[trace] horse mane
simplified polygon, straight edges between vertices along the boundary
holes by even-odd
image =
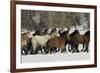
[[[21,38],[23,39],[27,39],[28,38],[27,34],[31,33],[29,32],[24,32],[26,33],[21,33]]]
[[[59,32],[60,36],[64,36],[62,35],[70,33],[69,32],[69,28],[68,26],[68,30],[66,30],[62,32],[61,31],[60,29]]]
[[[59,32],[60,36],[64,36],[66,34],[67,35],[69,31],[65,31],[61,33],[59,30]]]
[[[48,33],[49,28],[45,28],[42,33],[42,35],[47,35]]]
[[[33,35],[33,36],[37,35],[41,35],[42,32],[39,30],[37,30]]]
[[[89,31],[85,32],[84,36],[87,36],[90,41],[90,31],[88,30]]]
[[[84,36],[90,35],[90,31],[88,30],[89,31],[85,32]]]
[[[75,34],[79,34],[79,32],[80,31],[76,30],[70,34],[70,36],[74,36]]]
[[[56,28],[53,28],[50,33],[51,34],[57,31]]]
[[[26,32],[22,32],[21,35],[25,35],[31,32],[28,32],[30,31]]]

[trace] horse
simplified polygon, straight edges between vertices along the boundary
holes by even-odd
[[[38,35],[42,35],[42,31],[41,30],[37,30],[33,35],[33,36]]]
[[[69,27],[67,31],[66,29],[65,31],[61,29],[60,31],[59,29],[59,32],[60,36],[64,36],[64,35],[69,33]]]
[[[80,35],[79,31],[77,30],[73,33],[70,35],[71,39],[69,43],[71,44],[71,50],[70,51],[72,50],[72,52],[75,52],[76,51],[76,52],[79,52],[78,46],[79,47],[79,44],[82,44],[83,45],[83,49],[81,51],[83,51],[84,50],[84,53],[86,51],[88,52],[89,39],[90,39],[90,31],[88,31],[84,35]],[[86,47],[86,49],[84,50],[84,47]],[[76,31],[77,31],[77,32]],[[75,32],[76,32],[76,33]]]
[[[65,45],[66,40],[69,40],[70,39],[67,34],[69,34],[67,32],[65,33],[61,36],[52,38],[48,40],[47,45],[48,50],[47,48],[48,51],[45,53],[50,53],[51,54],[52,53],[52,49],[55,49],[56,51],[57,48],[61,50],[61,53],[64,51],[62,50],[66,48]]]
[[[73,51],[72,52],[76,51],[79,52],[79,50],[77,48],[77,44],[76,43],[78,42],[75,42],[76,36],[77,34],[78,36],[79,32],[80,31],[76,30],[75,31],[70,34],[69,33],[70,40],[68,41],[66,41],[65,45],[69,44],[68,49],[69,52]]]
[[[37,35],[33,36],[31,40],[32,46],[32,48],[34,52],[34,54],[37,54],[39,50],[43,53],[43,51],[42,51],[46,46],[47,41],[52,38],[57,37],[59,37],[60,36],[58,32],[57,31],[53,29],[50,34],[41,35]],[[41,47],[42,47],[42,48],[41,49]]]
[[[64,36],[66,34],[68,38],[69,36],[69,28],[66,29],[68,30],[59,30],[59,32],[60,36]],[[65,46],[66,48],[66,46],[70,40],[66,39]],[[63,52],[68,51],[65,49],[67,48],[63,49]]]
[[[21,52],[22,56],[24,53],[25,55],[29,53],[28,52],[30,46],[28,45],[30,42],[31,36],[33,36],[29,33],[31,32],[24,32],[26,33],[21,33]]]
[[[44,35],[49,34],[49,28],[43,28],[45,29],[41,30],[40,29],[36,31],[33,35],[33,36],[38,35]],[[54,30],[56,29],[51,29]]]
[[[80,51],[87,52],[90,50],[88,48],[90,40],[90,31],[86,31],[88,32],[84,32],[86,33],[82,36],[84,36],[84,41],[85,41],[83,45],[83,49]],[[85,47],[85,48],[84,49],[84,47]]]

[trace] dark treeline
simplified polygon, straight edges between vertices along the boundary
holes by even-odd
[[[78,26],[76,25],[81,26],[82,24],[84,28],[89,28],[90,26],[90,14],[88,13],[80,13],[76,12],[78,13],[72,12],[61,12],[47,11],[41,11],[27,10],[21,10],[21,26],[22,30],[25,29],[30,31],[35,30],[40,30],[44,28],[57,27],[65,27]]]

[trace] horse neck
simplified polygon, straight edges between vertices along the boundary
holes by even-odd
[[[88,31],[83,35],[86,36],[90,36],[90,32]]]
[[[67,35],[64,35],[64,39],[67,39]]]
[[[46,39],[50,39],[51,37],[51,36],[47,34],[48,35],[44,35],[44,36]]]
[[[54,38],[54,35],[49,35],[49,38]]]
[[[56,37],[59,36],[61,36],[56,32],[53,33],[49,35],[52,37],[52,38],[56,36]]]
[[[65,35],[58,37],[62,39],[61,40],[65,41],[67,36]]]

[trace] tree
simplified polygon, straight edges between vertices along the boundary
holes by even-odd
[[[90,26],[90,14],[88,13],[80,13],[76,12],[78,13],[72,12],[64,12],[50,11],[43,11],[29,10],[22,10],[21,13],[21,25],[22,29],[26,29],[30,31],[35,30],[36,31],[37,30],[41,30],[45,28],[60,27],[60,28],[67,27],[73,27],[73,25],[76,29],[76,26],[84,26],[84,28],[89,28]]]

